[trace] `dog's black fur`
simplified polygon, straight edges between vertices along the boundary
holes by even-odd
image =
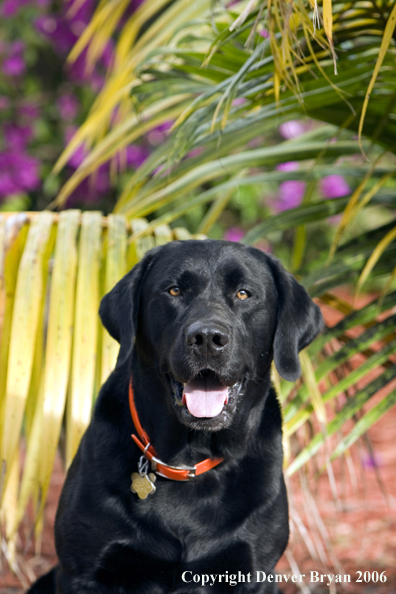
[[[68,473],[58,509],[55,531],[59,565],[32,587],[29,594],[186,594],[230,592],[263,594],[277,591],[274,583],[256,581],[256,571],[272,573],[288,542],[288,505],[282,470],[281,410],[269,376],[273,357],[279,374],[291,382],[300,375],[298,352],[313,340],[322,327],[321,312],[294,278],[273,258],[255,249],[226,241],[191,241],[170,243],[152,250],[103,298],[99,312],[104,326],[121,345],[116,367],[100,391],[92,420]],[[171,465],[193,465],[208,457],[224,457],[222,464],[186,483],[157,478],[156,492],[143,501],[130,491],[131,473],[136,471],[141,452],[130,437],[134,430],[128,404],[128,384],[132,374],[138,416],[160,459]],[[210,419],[193,417],[180,400],[183,384],[201,372],[214,374],[229,390],[229,400],[220,414]],[[224,581],[208,586],[182,581],[196,574],[238,574],[251,574],[251,581],[231,586]],[[181,293],[172,296],[169,289],[178,286]]]

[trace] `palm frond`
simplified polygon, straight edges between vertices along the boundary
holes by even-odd
[[[97,314],[100,298],[152,247],[174,239],[186,239],[192,236],[186,231],[172,231],[164,225],[155,234],[139,240],[131,239],[134,230],[147,226],[145,219],[134,219],[130,224],[121,215],[111,215],[106,219],[98,212],[69,210],[56,215],[47,211],[26,215],[0,216],[0,228],[2,232],[0,301],[4,317],[0,317],[0,341],[2,389],[0,400],[2,517],[7,517],[6,536],[11,541],[31,499],[33,500],[37,526],[41,525],[39,519],[45,503],[63,419],[66,411],[66,465],[70,464],[90,418],[94,398],[101,383],[114,368],[119,346],[103,329],[98,337],[99,318]],[[27,442],[26,458],[20,483],[19,482],[19,445],[24,434]]]

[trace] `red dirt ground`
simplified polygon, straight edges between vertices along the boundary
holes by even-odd
[[[333,494],[327,472],[315,478],[313,468],[293,476],[288,485],[291,508],[291,537],[287,551],[276,568],[280,574],[291,575],[300,572],[306,576],[304,593],[357,594],[396,594],[396,446],[395,441],[396,407],[369,430],[369,437],[373,450],[373,456],[369,455],[363,445],[353,447],[349,462],[344,458],[333,463],[334,481],[337,497]],[[0,570],[0,594],[21,594],[33,578],[47,571],[57,561],[54,549],[53,527],[57,503],[64,477],[60,460],[57,458],[45,514],[45,522],[40,555],[35,557],[33,543],[27,546],[30,528],[26,525],[21,531],[21,541],[18,554],[19,578],[10,572],[3,555]],[[327,586],[327,579],[320,583],[310,581],[311,571],[316,571],[320,574],[345,574],[350,576],[351,582]],[[280,584],[284,594],[294,594],[299,591],[295,584],[289,582]],[[376,582],[377,573],[385,572],[386,583]],[[362,582],[358,583],[358,571],[362,571]],[[379,487],[378,475],[383,485],[383,490]],[[309,485],[309,491],[303,484]]]

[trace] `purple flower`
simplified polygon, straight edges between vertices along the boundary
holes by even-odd
[[[239,241],[244,237],[245,233],[243,229],[239,227],[231,227],[225,232],[224,237],[224,239],[228,241],[238,242]]]
[[[198,156],[202,154],[204,150],[203,147],[197,147],[193,149],[186,155],[186,158],[192,158]]]
[[[150,131],[147,135],[148,140],[151,144],[155,146],[161,144],[165,140],[167,133],[173,124],[174,122],[171,120],[164,122],[160,125]]]
[[[36,189],[40,182],[39,178],[38,173],[39,162],[32,157],[25,155],[19,155],[19,165],[18,170],[15,174],[15,179],[22,189],[27,190],[32,190]]]
[[[35,20],[35,27],[38,32],[49,40],[57,51],[62,54],[68,53],[73,46],[77,39],[77,37],[71,30],[68,22],[59,17],[51,16],[43,16]]]
[[[74,119],[78,113],[79,103],[76,97],[70,93],[66,93],[61,95],[57,101],[57,107],[60,114],[62,118],[69,121]]]
[[[21,152],[9,152],[0,153],[0,197],[6,197],[13,194],[26,191],[30,191],[35,189],[40,185],[39,170],[39,162],[35,159]]]
[[[129,145],[126,150],[126,157],[127,165],[137,169],[145,161],[149,154],[149,151],[145,148],[141,146],[137,145]]]
[[[27,117],[29,119],[36,119],[39,117],[40,111],[38,107],[35,103],[31,102],[26,102],[22,104],[19,107],[18,111],[19,115]]]
[[[295,138],[301,135],[306,132],[309,128],[309,126],[303,122],[299,120],[291,120],[280,125],[279,129],[280,133],[284,138],[288,139]]]
[[[2,69],[5,74],[9,76],[18,76],[24,73],[26,69],[25,63],[21,54],[23,53],[25,46],[22,41],[16,41],[9,46],[6,50],[7,54],[3,61],[2,65]]]
[[[281,212],[299,206],[303,198],[305,191],[305,181],[291,180],[280,183],[279,189],[278,200],[275,201],[274,205],[277,212]]]
[[[16,56],[11,56],[7,58],[3,61],[2,68],[3,72],[7,75],[12,76],[19,76],[25,72],[26,67],[23,59],[21,56],[15,55]]]
[[[350,188],[344,177],[336,174],[335,174],[324,177],[320,182],[320,191],[323,196],[328,199],[340,197],[350,194]]]
[[[255,248],[260,250],[266,253],[272,253],[272,247],[267,240],[263,239],[261,240],[260,240],[256,243],[254,245]]]
[[[96,5],[95,0],[86,0],[81,3],[77,3],[73,0],[65,0],[62,11],[56,15],[46,15],[35,20],[35,29],[43,36],[50,41],[56,52],[64,57],[69,52],[83,32],[91,18]],[[110,67],[113,62],[114,56],[114,44],[110,40],[105,46],[97,66],[92,73],[88,72],[86,66],[87,49],[83,51],[79,57],[71,64],[68,67],[68,76],[69,80],[76,84],[80,84],[89,82],[92,89],[96,92],[102,88],[105,82],[105,78],[103,72]]]
[[[268,38],[270,35],[269,36],[269,32],[266,28],[262,29],[258,32],[260,36],[264,38]]]
[[[102,55],[101,60],[106,69],[110,68],[112,66],[114,58],[114,44],[111,39],[105,46]]]
[[[233,107],[237,107],[246,103],[246,99],[243,97],[237,97],[232,101],[232,105]]]
[[[86,81],[87,76],[86,75],[86,50],[74,61],[68,65],[68,76],[71,81],[76,84],[80,84]]]
[[[25,44],[22,40],[18,40],[14,42],[10,45],[11,54],[16,55],[14,54],[19,54],[23,52],[25,48]]]
[[[61,54],[68,53],[76,41],[81,35],[91,18],[95,5],[94,0],[87,0],[80,5],[76,12],[74,8],[75,3],[71,0],[68,0],[64,5],[64,9],[61,14],[56,16],[50,15],[39,17],[35,22],[35,27],[38,32],[45,37],[50,40],[55,49]]]
[[[82,163],[87,155],[87,151],[83,145],[80,145],[72,155],[69,160],[68,163],[70,165],[74,168],[77,169]]]
[[[23,151],[26,147],[32,136],[32,128],[29,126],[18,126],[11,124],[5,124],[3,127],[4,135],[6,140],[7,146],[10,150],[15,152],[19,151]]]
[[[5,198],[19,192],[19,188],[14,182],[8,170],[4,170],[0,163],[0,198]],[[0,156],[1,159],[1,153]]]
[[[75,0],[67,0],[65,3],[65,10],[67,15],[67,19],[74,25],[74,23],[82,23],[87,26],[91,18],[97,3],[93,0],[86,0],[77,4],[79,4],[77,11],[75,11],[75,7],[76,3]],[[68,15],[71,14],[71,16]]]
[[[288,172],[297,170],[299,167],[299,166],[298,162],[286,162],[279,164],[276,168],[277,170],[282,171]]]
[[[89,79],[91,86],[92,89],[97,92],[101,90],[103,87],[105,83],[105,78],[104,76],[99,74],[95,71],[94,71],[89,78],[87,74],[85,74],[85,80]]]
[[[88,178],[82,181],[80,185],[72,192],[67,201],[67,207],[71,207],[75,205],[91,203],[95,203],[102,199],[104,195],[108,192],[110,186],[109,177],[109,168],[106,164],[99,167],[95,174]]]
[[[0,11],[0,16],[7,18],[15,16],[21,7],[29,1],[27,0],[3,0],[3,2]]]
[[[143,2],[145,0],[130,0],[122,17],[120,21],[120,25],[122,28],[126,22]]]
[[[87,154],[87,150],[85,149],[84,145],[80,145],[75,151],[69,159],[68,164],[75,169],[79,167],[84,160]],[[69,126],[65,132],[65,143],[69,143],[73,137],[77,129],[75,126]]]
[[[162,132],[168,132],[174,123],[174,120],[167,120],[155,128],[157,131]]]
[[[87,72],[86,64],[86,60],[87,50],[84,50],[80,56],[71,64],[68,67],[68,74],[70,81],[76,84],[80,84],[89,82],[91,87],[95,91],[99,91],[103,86],[106,78],[95,69],[91,74]]]

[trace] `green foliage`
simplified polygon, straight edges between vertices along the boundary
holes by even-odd
[[[142,237],[162,223],[182,222],[217,237],[225,226],[236,223],[249,230],[242,241],[266,248],[271,244],[294,271],[311,294],[339,309],[346,315],[342,324],[357,328],[360,312],[336,298],[340,285],[360,286],[367,281],[372,289],[390,291],[395,276],[394,183],[396,136],[394,6],[392,1],[336,3],[333,7],[333,31],[314,31],[305,2],[293,3],[289,11],[283,1],[269,9],[266,2],[240,16],[241,4],[227,10],[217,6],[210,15],[206,4],[198,2],[200,14],[188,22],[187,2],[179,0],[159,15],[155,26],[163,32],[158,41],[147,28],[148,46],[131,39],[129,45],[124,41],[122,58],[75,140],[91,146],[91,152],[57,198],[60,205],[74,186],[146,130],[170,119],[176,120],[168,140],[158,147],[127,182],[114,210],[129,217],[144,216],[150,219],[148,226],[137,231],[134,238]],[[329,329],[321,341],[321,350],[309,350],[316,372],[305,362],[305,382],[295,390],[281,383],[285,409],[286,433],[290,435],[322,409],[320,398],[329,403],[344,393],[347,403],[327,426],[326,435],[336,431],[381,388],[388,386],[393,376],[387,366],[395,350],[393,317],[380,322],[376,317],[388,298],[377,297],[378,309],[371,307],[370,327],[356,340],[346,330],[338,335]],[[274,200],[280,185],[289,181],[305,184],[301,203],[278,213]],[[308,116],[316,123],[309,125],[304,135],[284,141],[278,134],[281,123]],[[347,180],[350,189],[329,201],[321,189],[322,179],[336,174]],[[318,433],[289,468],[291,473],[314,454],[325,438]],[[390,396],[358,426],[366,428],[394,402]],[[127,115],[108,129],[109,115],[118,103]],[[370,382],[360,398],[349,400],[351,391],[365,379]],[[352,357],[359,352],[365,360],[355,371],[347,367]],[[372,368],[385,365],[385,372],[373,381],[369,379]],[[338,455],[363,429],[358,429],[334,452]],[[177,8],[181,17],[174,26],[167,12]],[[337,77],[334,72],[331,38],[337,55]],[[355,134],[363,130],[365,139],[360,147]],[[74,146],[70,146],[58,164],[60,168]],[[295,170],[285,170],[284,163],[297,162]],[[308,384],[316,399],[309,403]],[[329,218],[340,215],[342,219],[329,224]],[[98,37],[100,26],[91,34]]]

